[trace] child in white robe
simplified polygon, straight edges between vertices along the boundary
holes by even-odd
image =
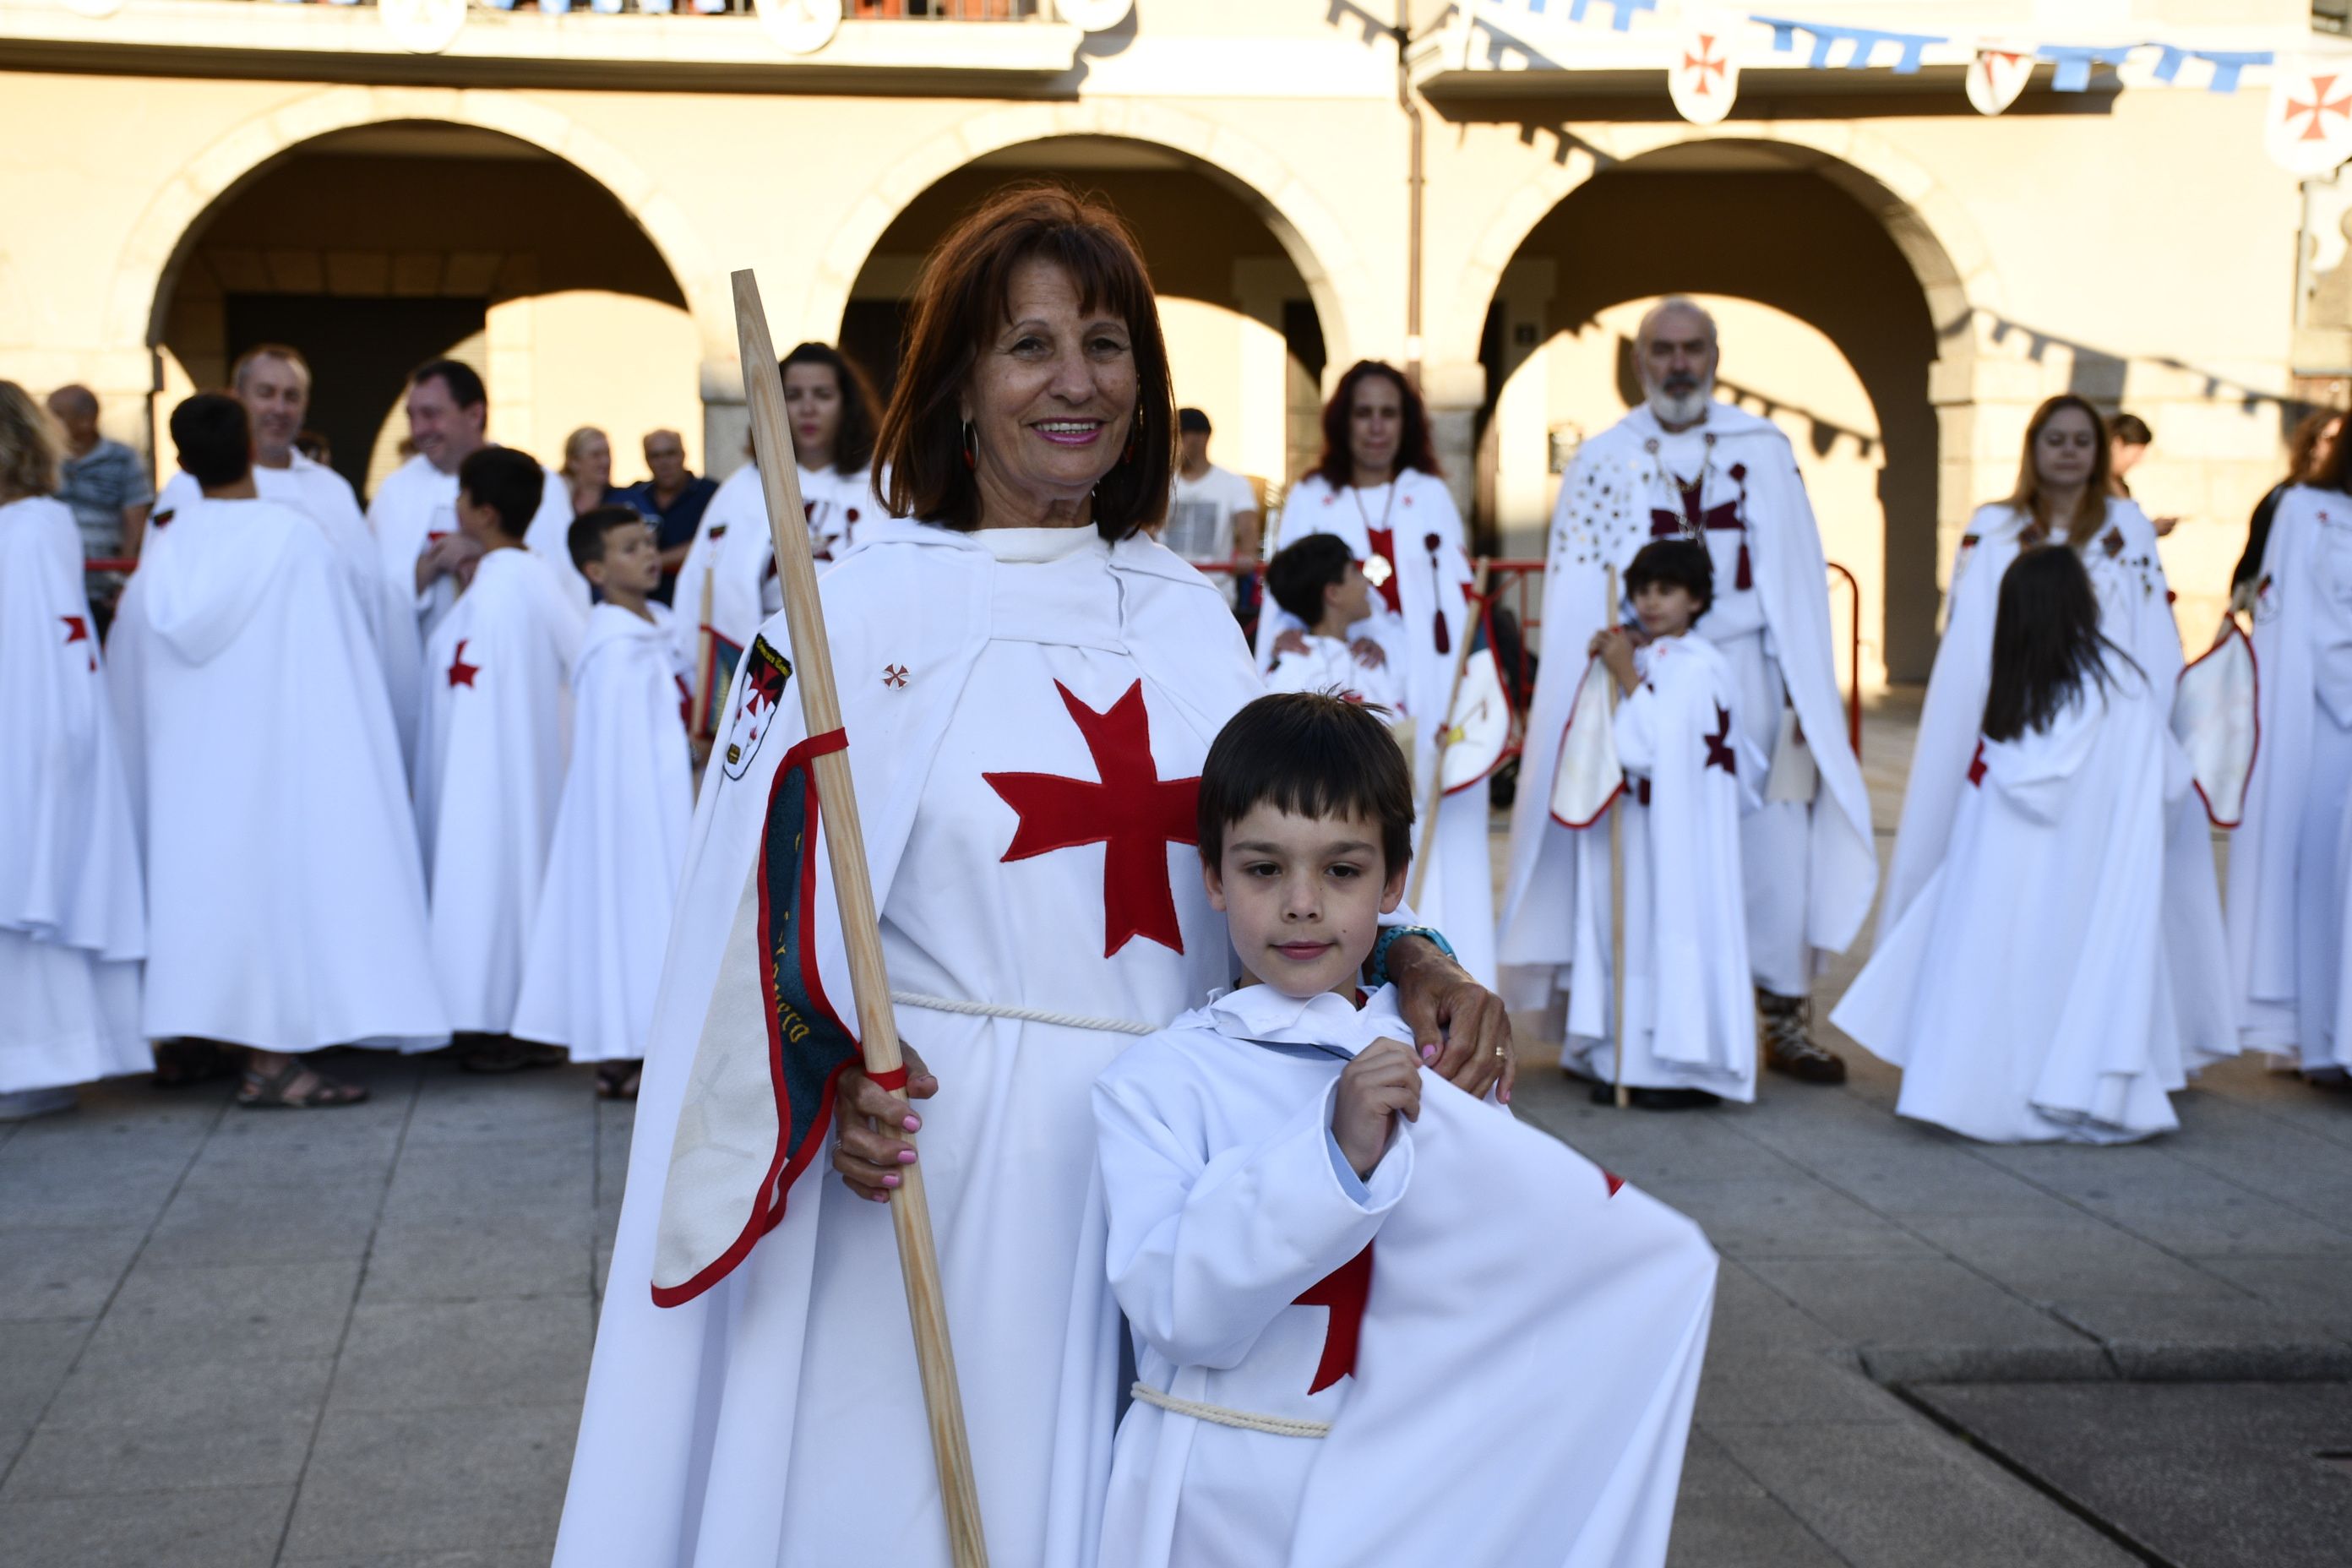
[[[2100,630],[2100,603],[2078,555],[2060,545],[2023,552],[2001,577],[1981,739],[1967,773],[1948,852],[1839,1005],[1832,1020],[1874,1054],[1905,1069],[1897,1111],[1981,1141],[2116,1142],[2177,1127],[2167,1096],[2185,1080],[2163,933],[2167,821],[2189,784],[2187,763],[2168,731],[2167,705],[2136,661]]]
[[[509,447],[487,447],[467,457],[459,468],[458,526],[485,549],[462,595],[433,632],[426,649],[426,691],[415,758],[415,800],[428,881],[434,963],[467,1069],[496,1073],[563,1063],[562,1049],[512,1040],[510,1031],[549,856],[568,753],[569,677],[583,635],[583,617],[553,568],[523,542],[541,500],[542,476],[535,459]]]
[[[1094,1088],[1112,1287],[1135,1334],[1135,1401],[1118,1428],[1098,1561],[1107,1568],[1215,1563],[1222,1568],[1458,1562],[1487,1565],[1663,1563],[1711,1305],[1716,1260],[1696,1227],[1559,1144],[1422,1069],[1389,988],[1361,1001],[1357,979],[1403,888],[1413,818],[1409,768],[1377,718],[1360,705],[1318,694],[1280,694],[1255,701],[1225,726],[1204,763],[1198,798],[1199,842],[1210,900],[1225,913],[1241,979],[1109,1065]],[[1598,1362],[1557,1353],[1589,1332],[1612,1343]]]
[[[1625,627],[1604,628],[1589,645],[1625,695],[1612,721],[1617,752],[1627,777],[1622,851],[1626,858],[1624,1018],[1606,1026],[1622,1037],[1625,1058],[1622,1078],[1598,1022],[1610,1013],[1605,928],[1605,877],[1589,879],[1593,903],[1580,916],[1578,968],[1562,1065],[1595,1080],[1593,1102],[1609,1103],[1619,1080],[1631,1087],[1633,1105],[1651,1110],[1689,1109],[1755,1099],[1756,1025],[1748,941],[1740,819],[1757,805],[1764,759],[1740,729],[1737,682],[1726,656],[1692,628],[1713,603],[1713,565],[1705,545],[1679,538],[1644,545],[1627,568],[1625,584],[1647,642],[1637,649]]]
[[[1266,590],[1280,607],[1305,624],[1306,651],[1276,651],[1265,677],[1271,692],[1323,691],[1379,706],[1396,717],[1406,717],[1400,683],[1384,660],[1370,665],[1357,656],[1347,633],[1370,616],[1370,584],[1346,542],[1332,534],[1311,534],[1286,547],[1268,563]]]
[[[566,1047],[573,1062],[597,1061],[600,1096],[634,1100],[694,806],[692,763],[685,725],[686,665],[677,655],[668,608],[648,598],[661,578],[656,536],[636,511],[618,506],[593,510],[574,521],[567,541],[573,563],[601,594],[572,669],[573,735],[548,868],[510,1032],[520,1040]]]

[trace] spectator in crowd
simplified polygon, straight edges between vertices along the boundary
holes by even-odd
[[[559,471],[570,497],[575,518],[617,501],[625,492],[612,484],[613,456],[607,434],[596,426],[583,426],[573,431],[564,442],[562,464]]]
[[[1161,533],[1162,543],[1196,565],[1258,559],[1262,514],[1259,502],[1249,482],[1239,474],[1212,464],[1207,457],[1212,427],[1209,417],[1199,408],[1179,409],[1180,466],[1172,484],[1171,506]]]
[[[700,519],[718,489],[717,481],[693,474],[687,466],[682,437],[675,430],[656,429],[644,437],[643,451],[651,477],[630,487],[614,499],[643,513],[655,526],[661,556],[663,577],[654,599],[667,605],[672,601],[677,574],[696,536]]]
[[[2133,494],[2125,476],[2144,458],[2154,438],[2149,426],[2138,416],[2126,412],[2117,414],[2109,426],[2110,465],[2109,480],[2111,493],[2127,499]],[[2157,534],[2161,537],[2171,532],[2180,521],[2178,516],[2151,517]]]
[[[2274,515],[2284,494],[2294,486],[2311,483],[2329,468],[2345,418],[2341,410],[2321,409],[2306,414],[2296,425],[2289,439],[2289,472],[2263,497],[2252,514],[2247,545],[2233,571],[2231,581],[2233,607],[2251,612]]]
[[[100,406],[95,395],[84,385],[69,384],[52,393],[47,408],[61,428],[64,437],[56,497],[72,510],[81,538],[85,560],[136,557],[154,494],[142,461],[126,444],[102,436],[98,427]],[[89,592],[103,634],[123,579],[110,574],[91,579]]]

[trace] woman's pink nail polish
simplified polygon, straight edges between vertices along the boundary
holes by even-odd
[[[919,1118],[912,1115],[903,1118],[902,1124],[905,1130],[910,1132],[919,1131],[921,1124]]]
[[[1439,1054],[1437,1047],[1433,1046],[1423,1046],[1421,1052],[1422,1060],[1425,1063],[1434,1061]]]
[[[898,1156],[898,1163],[902,1164],[909,1164],[915,1163],[918,1157],[916,1152],[912,1150],[902,1150]]]
[[[897,1173],[889,1173],[883,1178],[883,1185],[889,1187],[898,1187],[902,1182],[901,1176]]]

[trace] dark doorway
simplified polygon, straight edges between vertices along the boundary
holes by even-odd
[[[407,374],[419,364],[486,329],[487,299],[419,298],[355,298],[324,295],[232,293],[224,300],[228,363],[257,343],[280,342],[299,350],[313,368],[314,383],[308,424],[326,436],[332,447],[332,465],[364,498],[368,464],[383,419],[401,395]]]

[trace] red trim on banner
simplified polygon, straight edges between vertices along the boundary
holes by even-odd
[[[2226,616],[2228,628],[2207,651],[2185,665],[2181,676],[2218,652],[2233,637],[2245,642],[2250,664],[2253,670],[2254,728],[2253,743],[2249,758],[2245,796],[2251,797],[2255,772],[2261,754],[2260,689],[2261,676],[2258,653],[2234,613]],[[2211,825],[2227,832],[2242,826],[2247,799],[2242,797],[2238,819],[2225,822],[2215,812],[2202,782],[2191,779]],[[2176,691],[2179,678],[2176,678]]]

